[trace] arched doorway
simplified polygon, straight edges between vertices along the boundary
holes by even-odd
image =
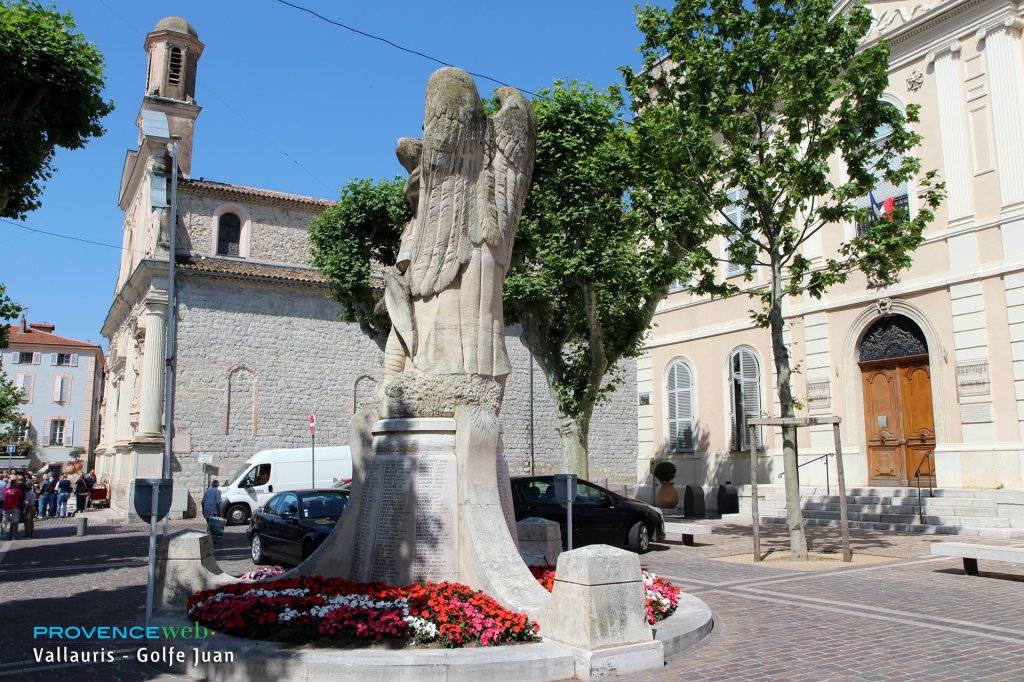
[[[867,443],[869,484],[881,486],[902,486],[918,481],[934,484],[934,464],[935,432],[932,402],[931,380],[927,343],[921,329],[909,318],[899,315],[891,315],[880,319],[867,330],[859,346],[859,365],[861,370]]]

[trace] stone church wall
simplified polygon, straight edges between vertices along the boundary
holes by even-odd
[[[261,449],[309,446],[308,417],[317,416],[317,446],[346,445],[354,398],[357,405],[373,395],[382,373],[380,351],[354,325],[338,321],[339,308],[319,288],[276,286],[246,281],[192,275],[179,278],[178,362],[175,401],[175,461],[173,466],[176,485],[188,488],[194,504],[206,483],[197,456],[212,453],[215,467],[210,473],[222,480],[236,473],[246,458]],[[590,436],[590,478],[596,482],[622,483],[632,481],[637,453],[635,369],[630,361],[621,368],[627,380],[595,414]],[[529,355],[511,328],[508,347],[514,370],[508,381],[502,415],[506,456],[513,474],[528,472],[530,446]],[[540,474],[560,470],[560,450],[554,410],[542,372],[535,367],[533,400],[535,469]]]

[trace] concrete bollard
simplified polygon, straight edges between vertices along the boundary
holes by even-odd
[[[88,519],[85,517],[78,517],[76,520],[76,536],[81,537],[87,535],[87,525]]]

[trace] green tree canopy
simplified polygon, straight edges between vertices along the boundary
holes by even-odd
[[[15,388],[1,367],[0,369],[0,433],[9,429],[12,422],[21,414],[19,409],[22,396],[21,391]],[[9,338],[8,323],[16,318],[21,311],[20,307],[8,297],[4,286],[0,283],[0,349],[8,348]]]
[[[100,119],[113,109],[112,102],[103,99],[102,54],[81,35],[73,32],[75,24],[70,14],[42,7],[38,2],[23,0],[16,2],[4,0],[0,2],[0,101],[0,216],[17,218],[38,207],[44,181],[53,174],[52,161],[56,147],[79,149],[91,138],[103,134]]]
[[[869,47],[862,44],[872,17],[862,4],[833,16],[833,0],[680,0],[670,9],[648,7],[639,11],[638,24],[644,36],[644,71],[623,70],[637,113],[641,153],[651,165],[644,201],[666,221],[689,220],[703,245],[690,251],[685,262],[694,292],[728,296],[742,291],[735,281],[721,281],[720,259],[743,267],[748,283],[755,268],[766,268],[770,284],[757,288],[744,283],[741,289],[762,301],[754,322],[770,329],[782,417],[794,416],[789,352],[783,340],[785,298],[806,292],[817,298],[858,269],[880,284],[889,282],[909,264],[943,192],[931,182],[935,172],[923,173],[914,152],[922,140],[912,127],[918,120],[918,108],[910,105],[904,113],[881,98],[888,85],[889,46],[883,41]],[[795,427],[783,428],[783,449],[791,541],[795,555],[806,558],[797,481]],[[896,187],[916,182],[916,211],[894,210],[879,221],[864,200],[882,181]],[[824,228],[848,221],[858,224],[858,234],[815,263],[805,255],[803,245]],[[719,257],[710,248],[720,235],[730,247]]]
[[[312,221],[310,228],[312,262],[328,279],[332,297],[342,305],[342,320],[349,322],[357,322],[365,334],[383,350],[391,325],[386,310],[378,305],[383,289],[378,270],[395,264],[402,229],[412,216],[412,212],[403,194],[404,180],[397,176],[392,180],[354,179],[342,189],[339,201]]]

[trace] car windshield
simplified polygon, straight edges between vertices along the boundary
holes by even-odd
[[[225,480],[225,486],[232,484],[239,480],[243,474],[245,474],[253,465],[247,461],[242,463],[232,475]]]
[[[303,495],[302,517],[308,519],[340,516],[346,507],[347,501],[347,496],[337,491],[322,491]]]

